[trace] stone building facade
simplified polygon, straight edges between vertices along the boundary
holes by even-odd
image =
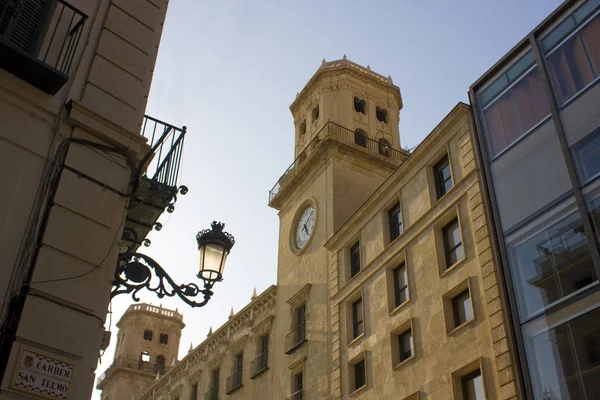
[[[400,91],[390,78],[344,59],[323,63],[291,105],[295,128],[295,161],[271,190],[269,205],[279,211],[280,225],[277,285],[266,290],[199,345],[136,399],[150,400],[241,399],[517,399],[521,394],[507,312],[485,206],[470,106],[459,102],[412,153],[401,148],[398,122],[403,103]],[[109,400],[131,400],[124,395]]]
[[[138,246],[163,210],[166,198],[150,202],[155,206],[150,218],[137,219],[150,198],[142,193],[154,185],[169,197],[177,184],[155,179],[156,158],[154,152],[163,142],[149,140],[139,132],[156,121],[144,116],[168,2],[164,0],[20,0],[0,2],[0,161],[3,179],[0,205],[0,399],[58,398],[85,399],[92,395],[98,356],[111,338],[104,328],[118,256],[124,245]],[[131,233],[128,240],[120,241],[126,228]],[[185,130],[172,127],[179,136]],[[166,125],[157,123],[160,134]]]

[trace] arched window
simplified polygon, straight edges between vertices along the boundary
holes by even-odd
[[[354,137],[354,143],[362,147],[367,147],[367,140],[368,136],[366,132],[360,128],[355,130]]]
[[[312,122],[318,121],[320,113],[319,104],[318,104],[313,108],[312,113]]]
[[[169,339],[168,334],[160,334],[159,341],[160,344],[167,344]]]
[[[354,109],[355,111],[366,115],[366,101],[356,96],[354,98]]]
[[[140,361],[143,362],[150,362],[150,355],[148,351],[142,351],[140,357]]]
[[[389,157],[390,153],[391,144],[388,140],[384,138],[380,138],[378,142],[378,146],[379,154],[385,156],[385,157]]]
[[[153,331],[151,330],[146,329],[143,336],[145,341],[152,341],[153,337]]]
[[[384,108],[377,106],[376,109],[376,114],[377,120],[386,124],[390,123],[389,122],[388,110]]]
[[[303,120],[299,127],[299,135],[302,136],[306,133],[306,120]]]
[[[156,358],[157,372],[163,375],[165,371],[165,357],[162,355],[158,355]]]

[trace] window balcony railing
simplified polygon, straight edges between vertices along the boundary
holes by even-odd
[[[0,67],[28,82],[39,89],[49,94],[55,94],[68,80],[68,76],[83,33],[83,29],[87,16],[64,0],[48,0],[44,1],[24,0],[1,0],[0,5]]]
[[[180,165],[182,156],[184,140],[187,129],[185,126],[179,128],[167,123],[146,115],[144,118],[141,131],[142,136],[148,139],[148,143],[152,148],[153,157],[147,168],[145,176],[162,184],[172,187],[177,187],[180,170]]]
[[[232,393],[234,391],[242,387],[242,370],[234,372],[230,377],[227,378],[226,383],[226,394]]]
[[[302,400],[304,397],[304,390],[298,390],[286,398],[286,400]]]
[[[268,369],[268,351],[265,351],[257,356],[255,359],[251,361],[250,366],[250,378],[252,379],[264,372]]]
[[[286,354],[289,354],[306,342],[306,323],[304,322],[291,329],[293,330],[287,334],[285,342],[286,344]]]
[[[296,168],[303,164],[321,141],[331,138],[381,158],[386,159],[398,165],[408,157],[408,152],[395,149],[389,146],[387,141],[380,141],[374,140],[361,133],[353,131],[349,129],[330,121],[328,121],[314,137],[288,168],[269,192],[269,203],[277,195],[280,190],[295,174]]]
[[[218,400],[219,390],[218,386],[211,388],[209,391],[205,392],[204,397],[205,400]]]

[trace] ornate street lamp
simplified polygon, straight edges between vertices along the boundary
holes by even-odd
[[[203,290],[194,283],[178,285],[173,280],[159,264],[149,256],[135,252],[130,248],[119,257],[111,294],[111,298],[124,293],[131,293],[133,299],[138,302],[137,292],[144,288],[156,293],[159,298],[177,296],[192,307],[202,307],[207,303],[213,294],[212,289],[214,283],[222,280],[226,259],[235,242],[234,237],[230,234],[223,231],[225,224],[214,221],[211,225],[211,229],[207,229],[199,232],[196,237],[200,254],[199,270],[197,277],[203,281]],[[189,299],[199,295],[202,294],[204,298],[200,303]],[[127,233],[133,237],[132,243],[137,243],[136,233],[132,230]],[[152,270],[158,280],[157,284],[153,284]]]

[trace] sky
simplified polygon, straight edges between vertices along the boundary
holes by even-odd
[[[189,187],[189,193],[178,198],[174,213],[162,215],[163,230],[150,233],[151,246],[140,250],[157,260],[178,283],[197,282],[198,254],[195,238],[197,231],[208,228],[213,220],[224,221],[226,230],[235,236],[236,242],[228,259],[223,282],[215,284],[213,297],[206,307],[192,309],[176,298],[159,299],[151,292],[141,293],[141,301],[183,312],[186,325],[180,344],[179,360],[186,355],[191,343],[195,347],[204,340],[210,327],[217,328],[226,321],[232,307],[235,313],[249,302],[254,288],[260,293],[277,282],[278,212],[268,207],[268,192],[293,160],[294,130],[289,106],[320,65],[323,58],[329,61],[339,59],[345,54],[351,60],[385,76],[390,75],[401,91],[404,105],[400,118],[400,139],[403,147],[413,147],[420,143],[459,101],[468,102],[467,89],[474,82],[562,2],[558,0],[428,0],[361,1],[324,0],[284,1],[280,0],[236,1],[170,0],[146,113],[174,125],[187,127],[180,182]],[[111,344],[103,356],[96,372],[98,377],[112,362],[116,341],[116,322],[132,302],[131,297],[121,295],[114,299],[106,325],[113,332]],[[99,391],[95,391],[92,399],[99,399]]]

